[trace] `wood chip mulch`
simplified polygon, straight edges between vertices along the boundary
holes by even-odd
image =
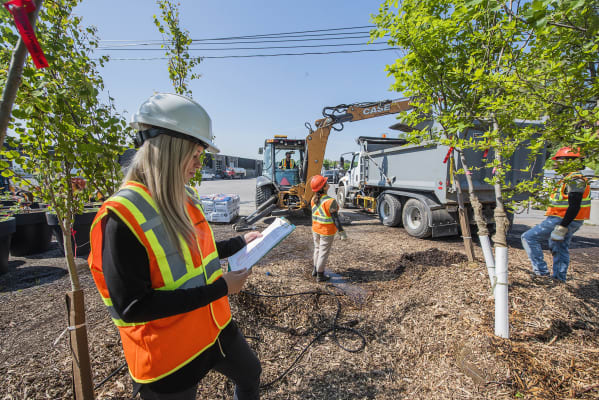
[[[310,226],[298,219],[296,231],[256,265],[243,293],[230,297],[234,318],[261,360],[262,365],[263,399],[594,399],[599,399],[599,239],[587,238],[572,249],[568,283],[531,279],[529,262],[520,244],[517,232],[510,236],[509,263],[510,340],[494,336],[494,303],[481,249],[476,247],[477,263],[468,263],[460,238],[421,240],[409,237],[402,228],[387,228],[366,217],[353,218],[351,213],[345,216],[353,221],[347,228],[350,241],[335,241],[327,268],[345,280],[339,287],[317,283],[311,275],[312,238]],[[11,271],[0,277],[0,399],[72,399],[71,360],[67,334],[54,343],[67,325],[64,297],[70,286],[64,261],[56,247],[39,256],[11,258]],[[87,326],[94,384],[98,384],[124,362],[119,336],[98,295],[83,258],[78,260],[81,283],[85,293]],[[200,383],[198,399],[232,399],[233,384],[217,373],[211,372]],[[132,385],[125,368],[95,391],[97,399],[130,399]],[[213,225],[218,240],[236,235],[229,225]]]

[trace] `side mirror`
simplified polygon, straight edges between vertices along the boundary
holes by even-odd
[[[344,163],[344,158],[345,157],[341,156],[339,161],[340,163],[340,168],[343,169],[345,164]]]
[[[258,152],[258,154],[262,155],[264,150],[263,147],[259,147]]]

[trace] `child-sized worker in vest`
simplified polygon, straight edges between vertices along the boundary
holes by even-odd
[[[347,240],[347,234],[343,229],[338,216],[338,211],[339,207],[335,199],[327,195],[328,187],[327,179],[320,175],[315,175],[311,180],[310,184],[314,195],[311,202],[312,212],[312,224],[314,247],[312,276],[315,276],[318,282],[323,282],[329,280],[329,276],[325,275],[325,265],[331,249],[335,234],[338,233],[341,240]]]

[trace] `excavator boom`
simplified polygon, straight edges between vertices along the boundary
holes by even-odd
[[[404,99],[388,100],[379,102],[359,103],[347,105],[341,105],[334,107],[324,107],[323,112],[324,118],[314,121],[317,129],[309,133],[306,139],[307,147],[307,168],[305,181],[291,188],[289,192],[295,194],[303,199],[305,205],[308,206],[313,193],[310,187],[310,181],[313,176],[320,173],[322,168],[325,151],[331,129],[338,131],[343,130],[343,123],[348,122],[353,122],[406,111],[412,108],[409,97]]]

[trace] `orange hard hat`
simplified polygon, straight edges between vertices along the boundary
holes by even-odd
[[[311,188],[313,192],[317,192],[325,186],[327,182],[327,178],[324,177],[320,175],[316,175],[312,177],[310,184]]]
[[[552,160],[555,160],[562,157],[575,158],[580,158],[581,156],[579,150],[575,150],[569,147],[561,147],[552,158]]]

